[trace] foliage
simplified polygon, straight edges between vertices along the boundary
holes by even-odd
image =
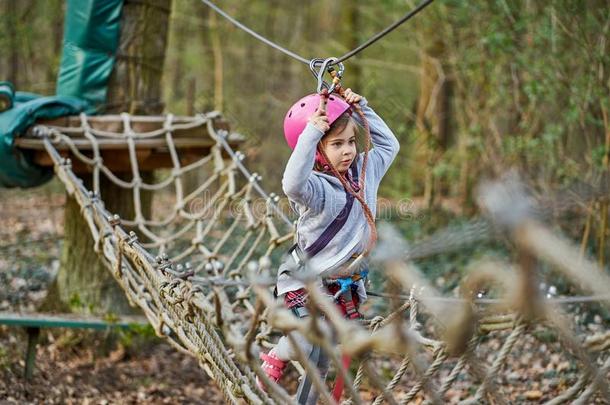
[[[428,174],[441,181],[441,195],[465,198],[469,188],[460,188],[460,184],[474,184],[483,175],[495,174],[515,166],[535,183],[556,186],[590,175],[601,168],[609,146],[603,141],[608,129],[610,53],[607,48],[610,18],[605,0],[590,1],[585,8],[578,0],[465,2],[453,0],[438,0],[416,18],[346,63],[345,84],[363,93],[394,130],[402,144],[401,153],[383,183],[380,193],[395,198],[424,193],[424,180]],[[282,55],[212,14],[199,2],[174,1],[171,17],[171,31],[164,72],[164,89],[168,112],[186,113],[192,105],[197,112],[221,108],[236,129],[249,137],[247,148],[272,190],[279,191],[280,172],[290,152],[282,142],[282,118],[291,101],[315,88],[315,83],[306,66]],[[247,3],[225,0],[219,5],[259,33],[306,57],[340,55],[373,35],[415,5],[416,1],[390,0],[372,3],[342,1],[329,3],[317,0],[300,4],[298,8],[285,0]],[[62,2],[9,2],[2,16],[0,47],[5,55],[17,55],[18,88],[52,94],[54,86],[39,84],[45,80],[54,80],[60,49]],[[429,135],[415,123],[422,81],[429,74],[443,73],[437,79],[451,84],[449,144],[439,144],[432,121]],[[0,76],[7,78],[13,74],[9,57],[0,61]],[[429,56],[436,62],[433,73],[425,62]],[[11,41],[12,25],[18,37]]]
[[[119,341],[122,346],[133,351],[137,351],[142,347],[146,345],[151,346],[151,345],[159,342],[159,341],[152,326],[148,324],[144,325],[137,325],[135,324],[126,329],[121,329],[117,330]]]
[[[421,220],[402,223],[400,227],[409,240],[418,239],[444,223],[463,221],[459,217],[447,219],[439,208],[443,199],[453,198],[466,204],[479,178],[496,176],[511,168],[518,168],[534,186],[547,191],[579,179],[586,181],[604,168],[609,151],[610,55],[608,48],[610,17],[606,0],[591,0],[584,5],[577,0],[537,1],[528,0],[475,2],[437,0],[420,15],[346,63],[345,84],[362,93],[396,133],[402,150],[383,182],[379,195],[396,200],[424,195],[430,178],[437,183],[436,207]],[[236,130],[249,136],[244,150],[252,161],[246,163],[265,176],[265,188],[279,193],[282,170],[290,152],[282,139],[282,120],[286,109],[296,98],[315,89],[315,83],[306,66],[284,56],[217,17],[199,2],[174,1],[163,83],[167,111],[185,115],[192,106],[196,112],[220,108]],[[246,25],[305,57],[340,55],[377,32],[415,6],[416,0],[385,0],[381,2],[316,1],[304,2],[297,7],[287,0],[245,3],[237,0],[223,0],[219,5]],[[9,63],[13,55],[18,56],[18,89],[51,94],[54,86],[38,86],[40,82],[56,76],[63,3],[57,0],[44,2],[6,0],[1,20],[0,50],[11,58],[0,59],[0,79],[16,73]],[[498,247],[478,246],[473,251],[444,255],[421,265],[433,280],[446,272],[460,274],[465,265],[465,253],[479,255],[487,249],[504,254]],[[447,83],[448,110],[438,110],[436,84]],[[432,80],[429,108],[424,112],[418,111],[427,78]],[[564,227],[573,239],[579,236],[583,218],[575,218]],[[446,118],[448,125],[447,139],[442,138],[437,124]],[[447,280],[446,289],[454,288],[458,279]],[[15,27],[17,41],[11,40],[11,27]]]
[[[37,1],[33,0],[5,0],[0,5],[0,49],[3,56],[0,60],[0,80],[9,80],[15,82],[17,90],[34,92],[44,94],[53,94],[55,89],[55,81],[58,72],[63,32],[64,0]]]
[[[380,193],[392,198],[423,194],[427,172],[442,182],[441,195],[465,198],[472,188],[459,188],[461,184],[474,185],[481,176],[495,175],[510,168],[519,168],[533,183],[555,187],[591,175],[602,167],[603,156],[609,151],[603,140],[609,125],[602,120],[609,107],[608,73],[610,69],[606,41],[610,17],[603,1],[594,1],[583,8],[576,1],[542,2],[500,0],[478,3],[445,0],[436,2],[414,20],[348,62],[345,83],[363,93],[394,130],[402,144],[401,153],[383,183]],[[210,25],[210,12],[206,8],[190,14],[192,4],[176,1],[172,16],[174,24],[170,44],[165,87],[169,105],[178,109],[185,108],[185,88],[196,78],[197,88],[196,109],[211,109],[216,92],[223,91],[223,109],[238,129],[249,136],[249,150],[272,188],[278,189],[281,169],[290,151],[281,142],[281,121],[286,108],[294,99],[315,88],[306,68],[262,44],[222,20]],[[391,0],[369,4],[346,2],[309,2],[296,9],[281,1],[239,7],[236,1],[227,0],[222,5],[227,11],[262,34],[305,56],[339,55],[348,50],[351,41],[361,42],[404,13],[414,2]],[[416,103],[421,94],[420,84],[427,67],[422,63],[421,54],[433,58],[446,81],[452,84],[449,144],[443,148],[434,137],[434,127],[429,139],[416,124]],[[222,62],[221,87],[214,86],[213,65]],[[214,53],[210,36],[216,29],[220,35],[220,52]],[[354,9],[358,17],[346,24],[345,9]],[[178,80],[172,80],[177,68],[180,72]],[[202,41],[185,41],[196,37]]]
[[[457,127],[454,135],[470,146],[465,156],[455,155],[450,162],[457,166],[463,158],[474,160],[478,168],[469,175],[494,174],[515,166],[535,183],[556,186],[585,178],[602,168],[602,156],[608,153],[605,136],[610,129],[606,118],[610,104],[609,77],[610,53],[606,47],[610,20],[606,1],[589,1],[586,7],[577,1],[541,2],[500,0],[480,3],[445,1],[436,5],[430,18],[420,19],[419,42],[423,48],[434,40],[443,42],[443,51],[439,57],[445,73],[451,75],[456,85],[454,101]]]

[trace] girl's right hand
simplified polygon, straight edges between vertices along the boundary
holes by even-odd
[[[309,119],[308,121],[313,125],[319,130],[324,133],[328,131],[330,127],[328,117],[326,113],[326,105],[327,101],[325,97],[320,97],[320,104],[318,108],[315,112]]]

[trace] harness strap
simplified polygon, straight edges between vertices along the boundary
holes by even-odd
[[[260,354],[260,359],[276,368],[280,371],[285,367],[286,363],[276,357],[263,353]]]
[[[332,395],[336,402],[339,403],[341,398],[342,393],[344,388],[345,382],[343,379],[342,375],[338,375],[335,385],[332,392]],[[351,362],[351,357],[348,355],[342,354],[342,362],[344,369],[348,370]]]
[[[303,306],[295,306],[291,308],[290,308],[294,315],[298,317],[299,318],[303,318],[309,316],[309,312],[307,308]]]
[[[346,201],[345,205],[334,220],[329,224],[316,241],[313,242],[305,251],[308,257],[313,257],[323,249],[336,235],[346,223],[354,203],[354,196],[346,190]],[[358,185],[358,174],[356,161],[355,160],[351,167],[351,172],[353,180]]]
[[[314,388],[312,378],[306,374],[299,385],[296,396],[297,403],[300,405],[311,405],[316,404],[319,394]],[[309,355],[309,359],[318,369],[324,380],[328,369],[329,361],[324,352],[322,352],[320,346],[314,345]]]
[[[356,309],[353,303],[352,298],[352,294],[350,293],[348,298],[346,293],[344,296],[345,296],[345,301],[343,304],[344,307],[346,312],[346,317],[349,319],[356,319],[361,317],[361,315]]]

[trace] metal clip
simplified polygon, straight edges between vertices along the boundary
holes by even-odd
[[[107,219],[110,225],[113,227],[120,225],[121,221],[120,216],[116,214],[113,215],[108,217],[107,218]]]
[[[133,231],[130,231],[126,242],[129,246],[134,246],[132,245],[138,241],[138,239],[137,234]]]
[[[311,60],[309,66],[312,73],[317,80],[317,92],[320,94],[324,88],[327,89],[329,94],[333,92],[343,75],[345,68],[342,62],[337,63],[338,58],[334,57],[324,59],[320,58],[315,58]],[[323,77],[326,71],[330,72],[336,72],[335,76],[330,84],[325,81]],[[336,64],[337,69],[334,68]]]
[[[34,127],[32,131],[32,135],[37,138],[43,138],[48,137],[50,132],[48,127],[38,125]]]

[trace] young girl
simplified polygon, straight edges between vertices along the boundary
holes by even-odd
[[[353,262],[362,254],[368,254],[376,238],[374,223],[378,187],[382,178],[399,151],[399,142],[384,122],[368,105],[366,99],[346,88],[342,98],[336,94],[309,95],[298,101],[287,113],[284,124],[285,137],[293,152],[285,168],[282,185],[292,207],[299,215],[296,232],[297,242],[278,270],[277,295],[284,296],[285,305],[299,317],[307,316],[305,284],[293,275],[307,262],[307,269],[319,275],[321,287],[335,297],[347,318],[359,318],[358,307],[366,298],[361,265]],[[272,381],[278,382],[287,362],[296,358],[296,352],[285,335],[268,354],[261,354],[262,368]],[[370,130],[371,142],[374,148],[368,153],[357,153],[356,136],[367,124]],[[309,354],[313,346],[296,332],[293,336],[304,353]],[[338,282],[338,278],[350,281],[348,288]],[[356,113],[359,108],[366,121]],[[320,368],[324,375],[327,364]]]

